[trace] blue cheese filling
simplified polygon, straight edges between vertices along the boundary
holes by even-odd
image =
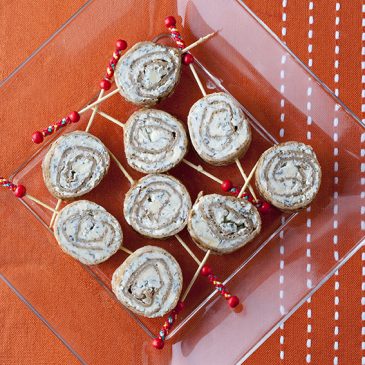
[[[187,137],[182,123],[168,113],[159,110],[151,109],[144,109],[133,113],[126,124],[124,135],[125,154],[129,165],[141,172],[150,173],[166,172],[178,164],[183,158],[187,150]]]
[[[56,219],[54,229],[55,236],[62,250],[81,262],[88,265],[92,265],[100,263],[106,260],[114,254],[121,246],[123,237],[121,228],[119,222],[109,213],[102,207],[95,203],[85,200],[81,200],[70,204],[63,208]]]
[[[184,185],[176,179],[168,175],[157,174],[155,175],[148,175],[138,181],[136,185],[132,187],[126,195],[124,203],[124,213],[126,221],[138,232],[143,235],[155,238],[163,238],[171,236],[181,231],[187,223],[188,215],[191,205],[191,200],[189,194]]]

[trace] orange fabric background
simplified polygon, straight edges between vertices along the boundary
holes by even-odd
[[[335,339],[339,344],[336,350],[333,329],[334,279],[330,280],[312,299],[310,316],[305,305],[248,360],[246,364],[305,364],[310,359],[313,364],[333,364],[336,355],[338,364],[361,364],[365,352],[362,348],[363,341],[361,315],[364,309],[361,299],[364,294],[362,290],[362,258],[360,252],[346,264],[336,279],[340,282],[339,297],[339,332]],[[68,0],[55,4],[49,1],[10,1],[0,0],[1,43],[0,50],[0,78],[4,78],[9,74],[83,4],[82,0]],[[70,364],[77,363],[76,359],[62,344],[30,311],[5,284],[1,282],[0,289],[1,325],[0,364]],[[362,97],[362,74],[361,61],[365,58],[362,54],[362,19],[365,15],[362,11],[362,2],[358,0],[348,1],[337,1],[340,5],[339,43],[341,48],[338,56],[340,80],[337,86],[342,100],[361,118],[361,106],[365,101]],[[273,29],[304,62],[308,63],[308,33],[309,1],[297,0],[267,0],[263,2],[247,0],[247,4]],[[313,71],[331,87],[336,88],[333,78],[334,50],[334,25],[336,1],[314,0],[312,13],[314,18],[313,61]],[[10,244],[15,240],[28,240],[28,214],[20,208],[2,191],[0,197],[1,204],[0,215],[2,239]],[[126,338],[124,359],[114,359],[117,364],[141,363],[142,359],[134,358],[134,351],[138,344],[138,335],[140,330],[136,329],[132,342],[128,343]],[[13,170],[20,163],[17,154],[21,155],[21,151],[15,151],[8,159],[6,174]],[[32,224],[32,235],[42,240],[43,229],[40,225]],[[5,156],[13,139],[9,138],[0,145],[1,156]],[[307,324],[309,315],[313,326],[310,346],[307,340]],[[102,354],[95,353],[95,364],[104,364]],[[88,274],[77,268],[80,279],[87,282]],[[67,278],[67,267],[61,267],[57,270]],[[133,320],[126,318],[126,328],[133,326]],[[7,120],[1,120],[1,127],[4,135]],[[16,225],[4,224],[10,218]],[[86,299],[90,293],[84,293]],[[92,290],[92,284],[87,289]]]

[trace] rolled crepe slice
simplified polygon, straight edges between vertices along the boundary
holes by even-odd
[[[181,68],[181,52],[176,48],[150,42],[139,42],[121,57],[116,66],[114,75],[116,84],[120,90],[121,95],[128,101],[137,105],[151,106],[155,104],[172,93],[176,86],[180,78]]]
[[[97,186],[109,169],[110,159],[108,151],[102,142],[96,137],[86,132],[76,131],[61,136],[52,144],[43,161],[42,166],[43,175],[46,186],[52,195],[60,199],[72,199],[83,195],[87,193]]]
[[[178,180],[168,175],[158,174],[154,175],[147,175],[141,179],[127,192],[124,203],[124,213],[126,221],[138,232],[143,235],[154,238],[165,238],[176,234],[182,230],[186,225],[191,204],[191,200],[188,192],[184,185]]]
[[[119,223],[116,218],[99,205],[90,201],[85,200],[81,200],[69,204],[61,210],[55,221],[54,228],[54,234],[62,250],[84,264],[89,265],[97,264],[107,260],[118,251],[122,243],[123,237],[122,231]]]
[[[315,153],[311,147],[302,143],[290,141],[274,146],[263,153],[259,160],[255,174],[256,185],[262,197],[276,207],[284,211],[295,211],[304,208],[310,204],[318,193],[321,181],[321,168]]]
[[[124,141],[126,158],[130,166],[139,171],[145,173],[157,173],[166,172],[181,162],[187,151],[187,136],[184,128],[181,122],[171,115],[163,111],[154,109],[142,109],[132,114],[125,125],[124,134]]]
[[[140,315],[150,318],[160,317],[172,310],[176,305],[180,296],[183,282],[181,268],[173,256],[163,249],[155,246],[145,246],[132,253],[114,273],[112,280],[112,289],[119,301],[132,311]]]
[[[189,215],[188,226],[189,233],[198,246],[204,250],[210,250],[215,253],[220,254],[226,254],[237,250],[255,238],[260,233],[261,227],[261,220],[260,215],[255,206],[245,199],[241,199],[234,197],[215,194],[201,196],[191,210]]]
[[[251,130],[248,120],[235,100],[227,94],[222,93],[212,93],[200,99],[191,107],[188,117],[188,125],[190,137],[193,145],[196,151],[202,159],[211,164],[216,165],[226,165],[233,162],[247,151],[251,141]]]

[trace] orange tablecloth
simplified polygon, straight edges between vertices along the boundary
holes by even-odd
[[[365,7],[360,0],[343,1],[324,0],[268,0],[264,1],[246,0],[247,4],[272,28],[305,63],[312,62],[312,70],[331,87],[337,89],[341,98],[360,118],[365,110],[365,62],[365,15]],[[330,364],[365,364],[365,324],[361,317],[365,320],[365,283],[362,253],[359,253],[346,264],[337,277],[332,279],[278,331],[248,360],[246,364],[303,364],[310,363],[323,365]],[[83,4],[84,0],[65,0],[58,3],[42,0],[32,2],[23,0],[13,1],[2,0],[0,4],[1,43],[0,48],[0,78],[5,78],[70,16]],[[5,284],[0,282],[0,364],[77,364],[77,360],[63,345],[16,296]],[[30,236],[42,241],[43,228],[34,224],[29,233],[28,216],[3,190],[0,194],[0,220],[1,238],[10,245],[17,240],[26,241]],[[9,128],[4,120],[0,120],[3,137],[0,146],[2,175],[9,174],[20,162],[23,151],[13,144],[6,131],[16,131],[22,124]],[[115,364],[135,364],[142,363],[141,359],[134,357],[134,350],[138,344],[138,330],[131,340],[125,339],[125,359],[112,359]],[[65,281],[71,275],[65,267],[57,268],[59,275],[64,275]],[[102,354],[95,353],[95,364],[106,364]],[[87,274],[78,268],[80,280],[87,279]],[[85,299],[92,289],[85,287]],[[130,319],[126,319],[126,329],[132,325]],[[338,282],[338,291],[334,292],[335,282]],[[35,118],[29,123],[38,123]],[[360,155],[360,141],[353,141],[359,144]],[[338,319],[334,321],[335,314]]]

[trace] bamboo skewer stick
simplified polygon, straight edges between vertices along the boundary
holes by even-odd
[[[220,184],[222,184],[223,181],[211,174],[205,170],[203,168],[201,165],[196,165],[185,159],[181,160],[186,164],[194,169],[199,172],[203,174],[216,182]]]
[[[183,49],[182,50],[181,52],[184,53],[188,52],[190,50],[195,47],[204,42],[215,35],[216,33],[216,31],[205,36],[200,38],[196,41]]]
[[[119,88],[117,88],[102,97],[94,102],[88,105],[79,111],[78,113],[81,114],[93,108],[109,98],[119,92]]]
[[[241,163],[237,158],[235,161],[238,168],[245,182],[249,179],[248,178],[243,169]],[[257,201],[257,197],[254,190],[251,185],[252,184],[248,184],[248,187],[251,194],[255,201]]]
[[[91,109],[104,101],[110,97],[114,95],[119,92],[119,88],[116,88],[116,89],[110,92],[106,95],[100,98],[94,102],[88,105],[84,108],[77,113],[81,114]],[[199,39],[195,42],[188,46],[182,50],[182,53],[184,53],[204,42],[210,38],[214,35],[215,35],[215,31]]]
[[[109,150],[108,151],[111,157],[115,162],[119,168],[122,172],[124,176],[125,176],[131,185],[133,185],[135,181],[134,180],[130,175],[125,169],[123,166],[113,153]]]
[[[179,242],[185,249],[190,255],[199,266],[201,262],[200,261],[191,250],[188,245],[184,242],[180,236],[176,234],[175,236],[176,238]]]
[[[58,214],[57,210],[53,209],[52,207],[45,203],[44,203],[38,199],[28,194],[26,194],[26,197],[31,200],[47,209],[57,214]]]
[[[197,73],[193,64],[189,64],[190,69],[200,89],[204,97],[207,95],[207,94],[201,81]],[[237,158],[235,161],[242,176],[245,181],[247,181],[247,176],[244,171],[240,162]],[[249,184],[248,186],[249,190],[255,201],[257,201],[257,197],[251,185]],[[204,173],[200,165],[201,169],[197,169],[197,171]],[[192,167],[194,166],[189,165]],[[219,182],[222,183],[222,181]]]
[[[200,89],[203,95],[204,96],[208,95],[207,94],[199,77],[193,64],[189,64],[190,69]]]
[[[247,178],[247,179],[244,185],[239,193],[238,198],[241,198],[252,178],[257,167],[258,163],[258,161],[257,160],[256,164],[255,164]]]
[[[123,130],[125,126],[124,123],[123,123],[109,115],[101,111],[97,111],[98,114],[102,116],[106,119],[119,126],[123,128]],[[94,110],[96,109],[95,107]]]
[[[62,203],[62,199],[58,199],[55,207],[55,213],[54,211],[49,225],[49,228],[52,228],[53,225],[56,217],[58,213],[58,211]]]
[[[183,295],[181,299],[182,302],[184,302],[193,285],[198,277],[203,266],[204,266],[208,259],[211,252],[212,251],[208,250],[200,264],[198,268],[188,286]]]
[[[89,132],[90,129],[96,115],[99,105],[97,105],[93,110],[93,111],[88,122],[87,126],[85,130],[85,132]],[[105,90],[103,89],[102,88],[97,99],[98,100],[99,100],[103,97]]]
[[[123,245],[122,247],[121,245],[120,250],[130,255],[134,253],[133,252],[125,247]]]

